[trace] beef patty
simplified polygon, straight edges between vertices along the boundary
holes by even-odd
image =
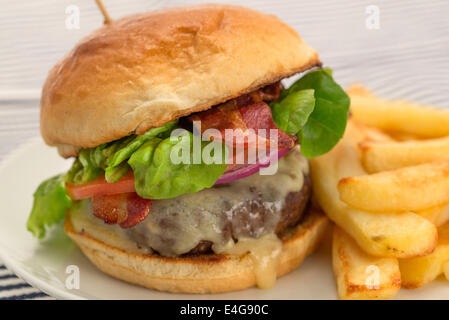
[[[295,148],[279,160],[277,172],[267,175],[257,174],[225,184],[220,184],[193,194],[188,194],[172,199],[154,200],[148,215],[144,220],[135,226],[126,230],[129,237],[136,242],[139,247],[166,256],[174,256],[211,253],[215,244],[220,247],[232,240],[237,241],[244,238],[258,238],[266,234],[275,233],[279,235],[286,229],[297,224],[301,218],[311,194],[311,181],[309,176],[308,162],[300,153],[299,148]]]
[[[266,211],[264,207],[257,202],[252,201],[245,204],[243,210],[237,214],[233,215],[232,218],[226,226],[223,232],[231,235],[234,240],[237,238],[235,233],[249,237],[255,237],[258,229],[263,228],[264,222],[264,218]],[[302,189],[298,192],[292,192],[288,194],[285,200],[285,205],[281,212],[280,220],[276,226],[275,232],[278,236],[285,230],[298,224],[302,217],[308,203],[312,189],[310,176],[306,175],[304,179],[304,184]],[[197,246],[183,256],[194,255],[213,253],[212,248],[213,243],[210,241],[201,240]]]

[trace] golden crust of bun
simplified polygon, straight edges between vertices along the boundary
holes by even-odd
[[[82,40],[61,60],[52,68],[44,84],[41,101],[41,132],[46,144],[56,145],[63,156],[74,156],[79,148],[93,147],[133,133],[142,133],[151,128],[194,112],[205,110],[219,103],[320,64],[317,53],[303,41],[295,31],[275,17],[242,7],[226,5],[199,5],[158,11],[134,15],[117,20],[100,28]]]
[[[248,253],[242,256],[234,255],[204,255],[173,258],[161,257],[163,256],[131,253],[106,244],[85,233],[79,233],[75,232],[68,217],[65,224],[66,232],[77,244],[88,258],[101,270],[107,274],[127,282],[153,289],[175,293],[216,293],[240,290],[252,287],[257,284],[252,261]],[[330,224],[328,218],[320,211],[310,209],[303,222],[294,229],[288,236],[283,237],[283,247],[277,273],[277,277],[287,274],[298,267],[308,254],[312,253],[322,238]]]

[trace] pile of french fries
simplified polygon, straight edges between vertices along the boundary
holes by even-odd
[[[444,274],[449,281],[449,111],[401,101],[388,101],[375,96],[361,86],[353,86],[348,91],[351,101],[351,115],[345,135],[336,147],[329,153],[311,160],[312,176],[314,187],[314,199],[335,224],[332,243],[333,266],[340,299],[388,299],[394,297],[401,287],[409,289],[421,287]]]

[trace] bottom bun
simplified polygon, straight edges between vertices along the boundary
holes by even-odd
[[[256,283],[253,261],[248,253],[243,255],[215,254],[169,258],[154,254],[141,254],[131,253],[104,243],[85,233],[76,233],[69,218],[66,218],[65,230],[72,240],[74,240],[84,253],[100,270],[113,277],[138,285],[157,290],[175,293],[215,293],[235,291],[253,287]],[[312,253],[323,236],[329,224],[329,220],[321,211],[314,209],[309,209],[301,224],[292,229],[282,237],[283,244],[277,271],[278,278],[292,271],[300,265],[307,255]]]

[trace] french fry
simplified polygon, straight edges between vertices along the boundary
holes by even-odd
[[[434,251],[430,254],[425,256],[409,259],[400,259],[399,263],[403,287],[411,289],[420,287],[432,281],[445,271],[445,266],[449,260],[449,224],[445,224],[438,229],[438,243]]]
[[[393,140],[398,141],[417,140],[423,139],[423,138],[416,135],[411,134],[407,133],[399,132],[388,132],[388,136],[390,136]]]
[[[376,128],[367,126],[361,123],[356,122],[352,120],[349,120],[347,125],[346,132],[345,136],[344,136],[346,148],[352,154],[354,158],[360,159],[362,155],[360,148],[358,146],[362,141],[385,142],[393,142],[394,140],[388,135]],[[360,161],[355,161],[351,162],[354,166],[348,173],[348,175],[355,174],[354,172],[359,172],[359,174],[366,174],[365,169],[361,166]]]
[[[358,159],[356,150],[353,146],[356,142],[354,130],[358,130],[349,122],[345,136],[333,150],[322,156],[311,159],[311,173],[315,198],[331,220],[353,237],[360,247],[369,254],[376,256],[408,258],[424,255],[432,252],[437,242],[437,231],[435,226],[423,217],[410,212],[400,214],[390,213],[375,213],[353,209],[340,200],[337,185],[340,178],[347,176],[363,174],[364,171]]]
[[[362,163],[367,171],[370,173],[392,170],[408,166],[417,165],[442,159],[449,158],[449,136],[443,138],[424,140],[415,140],[399,142],[379,142],[371,140],[361,142],[359,145],[362,151]]]
[[[400,101],[388,101],[375,96],[361,86],[349,89],[352,116],[346,135],[336,148],[328,154],[311,161],[315,197],[329,217],[341,228],[334,231],[333,262],[340,298],[345,299],[389,298],[383,294],[370,296],[368,291],[364,290],[362,267],[370,259],[390,259],[390,264],[397,256],[403,287],[416,288],[425,285],[443,273],[449,281],[449,191],[449,116],[449,112],[435,107]],[[395,295],[395,286],[387,286]],[[327,181],[325,176],[319,172],[328,172]],[[391,264],[386,270],[394,270]],[[375,231],[381,236],[376,238]]]
[[[423,105],[402,101],[388,101],[375,96],[371,92],[360,86],[353,86],[347,90],[351,100],[351,105],[350,107],[353,119],[362,123],[376,127],[389,132],[406,133],[426,138],[433,138],[447,136],[449,135],[449,112],[435,107]]]
[[[369,175],[355,176],[345,178],[340,181],[338,185],[338,189],[340,193],[340,199],[349,205],[357,209],[375,212],[400,212],[422,210],[443,204],[449,202],[449,160],[443,160],[430,163],[401,168],[396,170],[382,172]]]
[[[442,206],[440,214],[437,220],[434,224],[438,227],[449,222],[449,205],[445,204],[447,205]]]
[[[396,295],[401,285],[401,277],[397,258],[382,258],[370,256],[361,249],[350,236],[341,229],[335,226],[333,234],[332,255],[334,273],[336,279],[339,298],[344,300],[367,299],[389,299]]]
[[[447,280],[449,281],[449,262],[446,262],[444,265],[444,273]]]
[[[437,226],[437,227],[442,225],[449,221],[449,206],[448,204],[444,204],[427,209],[418,211],[416,211],[416,214],[420,215],[420,216],[425,218]]]
[[[351,120],[349,126],[353,128],[351,133],[351,139],[352,143],[356,143],[358,141],[376,142],[379,143],[393,142],[396,141],[392,137],[378,129],[374,127],[370,127],[358,122]]]

